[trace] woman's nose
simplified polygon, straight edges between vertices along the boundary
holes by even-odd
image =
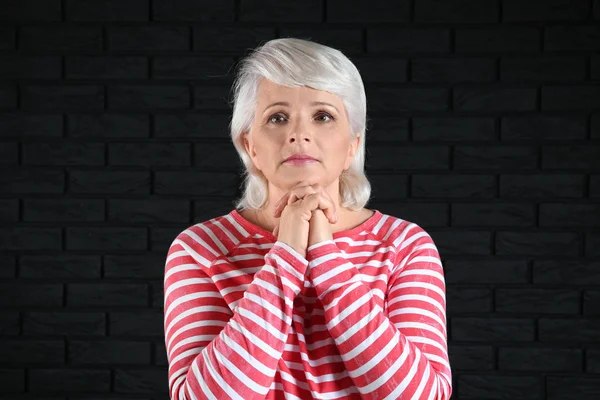
[[[309,142],[310,140],[310,135],[306,129],[302,127],[297,127],[290,135],[290,141],[292,142],[296,141],[296,140]]]
[[[297,140],[303,142],[310,142],[312,135],[310,131],[311,128],[310,123],[303,119],[299,118],[294,121],[292,125],[288,126],[292,129],[290,136],[290,142],[294,142]]]
[[[302,134],[293,134],[290,136],[290,140],[291,142],[295,142],[296,140],[310,142],[310,139],[308,135]]]

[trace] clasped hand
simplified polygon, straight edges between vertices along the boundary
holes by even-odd
[[[312,213],[309,223],[308,246],[327,240],[332,240],[333,236],[330,224],[334,224],[338,222],[338,216],[335,204],[325,189],[320,184],[309,184],[308,181],[302,181],[297,185],[286,193],[276,204],[273,214],[274,218],[280,218],[281,214],[286,206],[292,204],[301,199],[312,197],[311,201],[306,203]],[[272,233],[276,236],[278,236],[279,226],[279,222]]]

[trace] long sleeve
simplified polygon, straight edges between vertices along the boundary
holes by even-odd
[[[307,250],[308,275],[325,310],[326,326],[334,340],[350,376],[363,398],[392,399],[402,398],[448,400],[452,392],[451,375],[447,347],[445,286],[442,266],[437,249],[428,233],[413,223],[410,241],[410,250],[396,250],[394,266],[390,268],[386,297],[386,311],[379,306],[369,287],[361,281],[359,270],[338,247],[332,239],[314,244]]]
[[[189,236],[181,234],[173,242],[169,250],[165,267],[164,290],[165,295],[164,324],[168,364],[169,391],[171,399],[183,400],[192,399],[264,399],[274,378],[278,364],[285,346],[292,319],[293,302],[303,286],[308,261],[286,243],[276,241],[264,258],[264,265],[256,272],[244,295],[231,311],[209,273],[211,251],[196,244]]]

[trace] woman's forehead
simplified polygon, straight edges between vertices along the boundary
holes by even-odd
[[[265,109],[274,105],[279,105],[291,107],[304,106],[330,105],[339,111],[342,104],[341,99],[335,94],[322,90],[312,88],[307,86],[295,87],[290,87],[274,83],[264,78],[259,87],[257,103],[260,111]]]

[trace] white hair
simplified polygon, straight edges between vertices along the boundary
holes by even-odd
[[[233,111],[230,127],[232,141],[245,168],[244,175],[244,189],[242,197],[235,204],[236,209],[260,209],[267,204],[268,198],[267,179],[254,165],[244,146],[243,133],[250,132],[253,123],[260,80],[265,78],[276,84],[292,87],[306,86],[338,95],[343,101],[349,120],[351,139],[361,135],[358,148],[348,169],[343,171],[339,177],[341,205],[356,211],[365,206],[371,194],[371,186],[364,171],[365,153],[366,109],[366,97],[362,79],[357,68],[341,51],[312,41],[293,38],[281,38],[268,41],[254,50],[240,62],[237,77],[233,86]]]

